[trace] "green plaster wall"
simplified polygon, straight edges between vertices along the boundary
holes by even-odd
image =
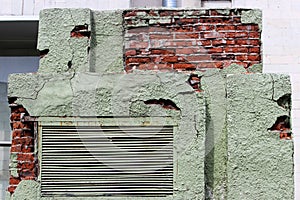
[[[287,75],[268,74],[246,74],[241,75],[236,75],[228,76],[227,81],[227,99],[228,97],[227,112],[228,150],[228,182],[227,186],[228,194],[228,199],[294,199],[293,164],[293,140],[279,140],[279,132],[271,132],[267,130],[275,123],[277,117],[284,115],[290,116],[289,110],[278,105],[276,101],[282,96],[291,93],[289,78]]]
[[[201,87],[204,91],[197,94],[187,82],[189,75],[175,72],[146,72],[136,71],[130,74],[122,74],[123,68],[123,38],[122,11],[93,11],[86,9],[49,9],[41,12],[40,21],[38,46],[39,50],[49,49],[49,53],[41,59],[39,72],[35,74],[14,74],[9,77],[8,95],[12,97],[18,97],[17,103],[22,104],[28,111],[31,116],[48,117],[74,116],[78,117],[95,116],[126,116],[130,120],[134,120],[134,116],[170,116],[178,121],[178,126],[174,135],[174,155],[176,166],[174,166],[174,195],[165,199],[277,199],[293,199],[293,142],[288,140],[279,140],[279,134],[267,131],[274,123],[277,117],[283,115],[289,115],[289,111],[279,106],[276,101],[282,96],[290,93],[290,84],[288,76],[271,74],[247,74],[244,68],[235,64],[223,70],[215,69],[197,73],[201,76]],[[42,198],[40,192],[40,183],[32,181],[22,181],[13,195],[7,199],[19,200],[32,199],[42,200],[67,199],[71,198]],[[89,40],[85,37],[81,38],[71,38],[70,33],[74,26],[87,24],[94,37]],[[160,105],[146,105],[143,101],[160,98],[172,100],[181,111],[163,109]],[[243,23],[249,23],[253,22],[251,11],[247,11],[243,16]],[[261,65],[253,66],[252,72],[261,72]],[[257,11],[253,11],[254,18],[262,14]],[[15,166],[11,163],[12,172],[16,175]],[[160,198],[129,198],[139,200]],[[72,68],[68,67],[68,61],[72,61]],[[95,197],[77,199],[100,199]],[[117,197],[113,200],[129,199]],[[101,199],[113,199],[108,197],[101,197]],[[218,11],[227,13],[226,9]]]

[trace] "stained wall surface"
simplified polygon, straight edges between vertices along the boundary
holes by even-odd
[[[10,76],[9,85],[9,97],[18,97],[12,105],[23,105],[31,116],[39,117],[56,116],[125,116],[148,115],[153,106],[145,104],[147,100],[164,98],[172,101],[180,109],[180,113],[165,111],[158,104],[153,111],[157,115],[179,116],[179,130],[175,137],[178,147],[190,147],[188,151],[179,151],[179,170],[176,176],[174,195],[167,198],[180,199],[186,198],[199,199],[227,198],[229,199],[241,197],[235,186],[240,184],[243,198],[257,199],[276,194],[288,184],[291,189],[280,195],[286,199],[293,199],[293,140],[280,140],[281,129],[274,133],[268,130],[275,123],[277,118],[283,115],[289,116],[289,112],[278,105],[277,101],[282,96],[291,95],[289,76],[254,74],[247,74],[261,71],[261,65],[244,66],[233,63],[221,70],[217,68],[204,72],[200,70],[192,71],[184,67],[185,73],[174,72],[141,71],[133,69],[129,73],[121,73],[125,68],[121,46],[125,42],[121,33],[124,29],[122,17],[130,11],[95,12],[88,9],[54,9],[42,11],[38,47],[43,52],[38,73],[30,74],[18,74]],[[22,194],[25,190],[39,200],[39,184],[25,179],[39,180],[38,171],[30,169],[18,164],[29,158],[33,165],[38,158],[37,149],[27,152],[19,151],[15,142],[13,147],[15,155],[11,160],[16,164],[11,167],[12,177],[9,190],[12,194],[11,199],[28,198]],[[15,128],[28,128],[13,111],[11,115]],[[255,178],[256,184],[264,186],[254,192],[247,187],[253,179],[244,180],[244,176]],[[226,15],[231,14],[230,10],[217,11],[213,10],[200,11],[199,13],[213,13]],[[245,23],[251,28],[246,33],[252,32],[251,25],[256,24],[259,28],[259,23],[247,17]],[[264,151],[253,163],[249,154],[256,155],[258,150]],[[280,165],[285,166],[285,177],[278,175]],[[158,13],[169,12],[169,10],[153,10],[147,9],[148,13]],[[259,168],[264,162],[277,164]],[[263,143],[257,143],[260,134],[265,139]],[[277,181],[277,185],[266,183],[268,179]],[[187,146],[184,140],[191,137],[191,142]],[[287,149],[284,156],[278,149]],[[192,13],[196,10],[187,10],[182,12]],[[252,104],[261,106],[253,110]],[[255,9],[253,16],[260,16]],[[134,30],[133,26],[125,30]],[[131,12],[137,14],[138,9]],[[134,50],[141,51],[138,46]],[[240,142],[245,145],[235,145]],[[250,13],[246,9],[246,16]],[[143,19],[144,15],[137,15]],[[111,44],[113,48],[104,44]],[[103,48],[107,51],[103,55]],[[34,137],[30,134],[30,141]],[[261,105],[266,105],[269,110]],[[256,144],[262,149],[256,148]],[[16,135],[18,130],[14,129]],[[274,150],[276,154],[271,154]]]

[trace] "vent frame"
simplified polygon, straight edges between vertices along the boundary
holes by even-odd
[[[39,150],[38,155],[40,163],[39,181],[41,181],[41,195],[45,197],[51,196],[54,194],[48,195],[43,192],[43,183],[45,183],[43,175],[45,167],[44,162],[46,162],[43,156],[43,143],[46,141],[43,141],[43,135],[45,135],[45,130],[43,133],[43,128],[51,126],[56,127],[89,127],[96,126],[109,127],[116,126],[125,127],[141,127],[145,128],[154,126],[159,127],[163,126],[168,127],[172,127],[172,172],[172,189],[168,191],[168,194],[164,195],[155,195],[157,194],[149,195],[112,195],[111,198],[121,198],[135,197],[137,199],[146,199],[144,198],[154,199],[158,198],[163,200],[164,199],[169,199],[173,195],[175,178],[176,164],[174,154],[174,145],[173,147],[174,134],[177,128],[177,120],[171,117],[101,117],[103,118],[95,117],[42,117],[37,119],[38,123],[38,131],[39,135],[38,140],[38,148]],[[101,199],[101,197],[106,198],[110,198],[108,194],[99,193],[95,192],[95,193],[87,195],[73,195],[72,198],[93,197],[97,196],[97,198]],[[62,195],[53,195],[59,199],[63,199],[70,195],[70,193],[66,193]]]

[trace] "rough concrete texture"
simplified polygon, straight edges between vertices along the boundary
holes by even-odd
[[[90,71],[100,73],[119,72],[123,71],[124,67],[123,62],[123,20],[122,11],[92,11],[92,33],[93,37],[91,39],[90,62]]]
[[[259,25],[260,30],[262,30],[262,11],[258,9],[251,9],[253,10],[243,11],[242,10],[241,21],[243,23],[255,23]]]
[[[228,195],[227,199],[293,199],[294,190],[293,173],[293,140],[279,140],[279,132],[269,132],[268,130],[275,122],[277,117],[285,115],[289,116],[289,110],[278,105],[276,101],[281,97],[291,92],[289,77],[285,75],[269,74],[250,74],[246,75],[232,75],[227,77],[227,96],[228,100],[227,109],[228,151],[228,183],[227,187]]]
[[[123,70],[123,28],[122,24],[123,20],[121,11],[92,11],[88,9],[49,9],[41,11],[40,18],[38,48],[41,51],[48,49],[49,51],[40,61],[39,72],[60,73],[75,70],[78,72],[119,72]],[[91,33],[91,37],[71,37],[71,32],[75,27],[80,25],[87,25],[88,29]]]
[[[14,74],[9,77],[8,93],[9,97],[18,97],[17,103],[22,104],[27,110],[31,116],[46,117],[57,117],[68,116],[85,117],[104,116],[115,117],[114,126],[119,124],[117,116],[126,117],[129,122],[134,122],[136,116],[148,117],[155,116],[171,116],[178,124],[174,132],[174,195],[164,199],[278,199],[291,199],[293,195],[293,141],[279,140],[278,133],[266,131],[275,123],[278,116],[289,115],[289,111],[279,106],[276,101],[281,97],[290,92],[290,85],[288,76],[269,74],[242,74],[247,72],[243,67],[234,64],[223,70],[209,70],[204,73],[200,73],[203,92],[197,93],[187,82],[189,76],[185,74],[169,72],[146,72],[136,71],[132,74],[110,73],[123,71],[123,41],[122,12],[118,11],[104,12],[92,11],[85,9],[54,9],[42,11],[40,19],[39,40],[38,48],[42,50],[49,49],[49,53],[41,59],[39,73],[35,74]],[[69,198],[44,198],[39,192],[39,182],[22,181],[15,192],[11,199],[15,200],[24,198],[42,200],[67,199]],[[85,37],[75,38],[69,35],[74,26],[88,24],[89,29],[94,37],[89,38]],[[163,109],[161,105],[149,104],[143,102],[160,98],[170,100],[181,110]],[[243,13],[243,23],[253,23],[261,15],[260,11],[248,11]],[[163,198],[143,197],[116,197],[115,200],[133,199],[137,200],[158,199]],[[253,70],[248,72],[259,72],[259,66],[255,66]],[[218,10],[219,13],[227,14],[227,10]],[[84,197],[75,199],[96,199]],[[107,196],[100,199],[112,199]],[[249,14],[254,15],[253,20]],[[26,189],[26,195],[22,196]],[[72,65],[68,66],[70,60]]]
[[[10,198],[10,200],[36,200],[40,199],[40,185],[38,182],[30,180],[24,180],[20,182],[15,192]]]
[[[226,172],[227,150],[227,143],[226,120],[226,81],[221,70],[216,69],[214,70],[209,70],[205,72],[201,79],[202,90],[203,89],[205,93],[206,105],[207,109],[206,116],[206,139],[205,146],[206,150],[205,166],[206,188],[206,197],[212,199],[223,199],[226,195]]]
[[[88,25],[89,30],[91,26],[91,11],[88,9],[47,9],[40,12],[40,18],[38,40],[38,44],[37,48],[41,51],[48,49],[49,50],[48,54],[43,57],[40,61],[39,72],[44,73],[44,72],[51,73],[59,73],[64,72],[75,69],[78,71],[88,71],[88,49],[90,45],[89,37],[71,37],[71,32],[76,26],[81,25]]]
[[[172,199],[183,199],[186,197],[190,197],[194,199],[204,199],[204,161],[205,153],[204,149],[205,133],[205,107],[203,94],[194,92],[193,88],[187,83],[188,75],[175,73],[136,72],[138,73],[116,75],[108,74],[105,75],[96,73],[77,73],[73,76],[66,74],[55,75],[29,74],[10,75],[10,82],[15,83],[20,81],[25,84],[9,84],[9,95],[19,97],[17,102],[23,105],[32,116],[112,116],[127,116],[129,121],[133,121],[135,116],[173,116],[173,118],[178,120],[178,126],[174,134],[174,162],[176,163],[174,171],[174,194]],[[161,98],[173,101],[180,110],[168,110],[164,109],[159,105],[146,105],[142,102],[152,99],[159,99]],[[116,125],[118,125],[118,118],[115,118]],[[23,89],[28,87],[28,91]]]

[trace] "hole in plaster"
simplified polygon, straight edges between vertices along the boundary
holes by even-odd
[[[68,61],[67,65],[69,69],[72,67],[72,61]]]
[[[90,52],[90,47],[87,47],[87,54],[91,53]]]
[[[278,131],[280,134],[280,139],[290,139],[292,138],[291,134],[290,123],[290,117],[286,115],[282,116],[279,116],[276,121],[271,128],[267,129],[270,131]]]
[[[43,57],[48,54],[49,50],[50,49],[46,49],[42,50],[38,50],[40,58],[44,58]]]
[[[201,76],[199,76],[196,74],[191,74],[188,80],[188,82],[192,87],[195,91],[199,92],[203,91],[201,89]]]
[[[8,97],[8,103],[11,104],[15,103],[15,102],[17,99],[17,97]]]
[[[88,30],[88,25],[86,24],[82,25],[78,25],[74,27],[70,33],[71,38],[72,37],[76,37],[78,38],[82,37],[86,37],[90,38],[91,33],[92,32]]]
[[[148,105],[151,104],[149,105],[153,104],[160,105],[164,108],[167,109],[177,110],[180,110],[174,102],[168,99],[164,99],[160,98],[161,99],[156,100],[158,99],[151,99],[143,102]]]
[[[291,94],[286,94],[284,95],[277,100],[277,104],[287,110],[290,110],[291,108]]]

